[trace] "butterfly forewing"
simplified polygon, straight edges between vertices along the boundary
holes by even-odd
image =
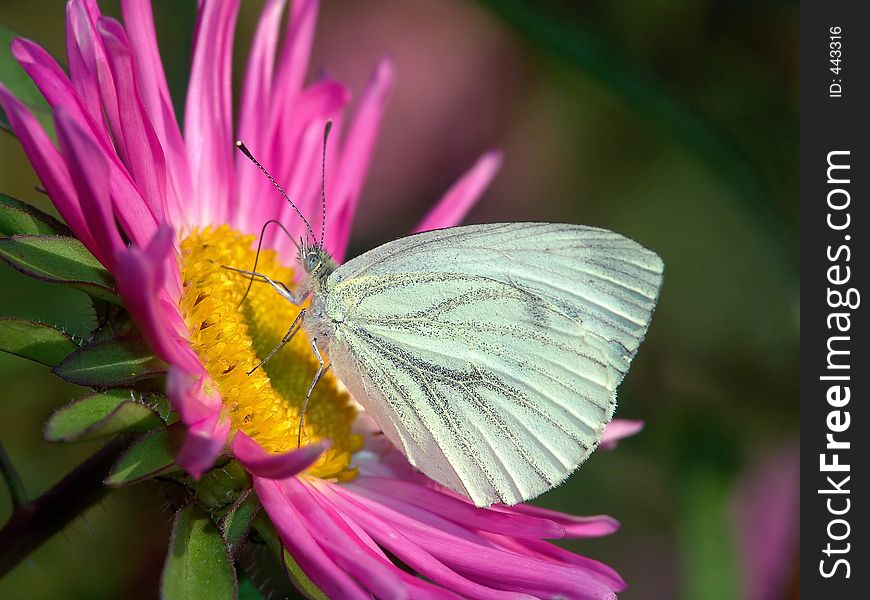
[[[615,408],[615,392],[647,328],[661,281],[662,263],[657,256],[628,239],[604,230],[568,225],[517,223],[468,226],[423,233],[391,242],[348,262],[333,273],[321,298],[327,319],[336,321],[329,349],[335,370],[356,398],[372,413],[388,437],[428,476],[470,497],[478,505],[513,504],[536,496],[564,480],[594,449]]]

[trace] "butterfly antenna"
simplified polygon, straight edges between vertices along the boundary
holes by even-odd
[[[281,194],[294,210],[304,223],[311,238],[315,243],[317,242],[312,228],[307,220],[298,208],[292,201],[286,193],[264,167],[257,161],[249,150],[242,141],[237,140],[236,145],[243,154],[260,169]]]
[[[332,128],[333,120],[327,120],[324,131],[323,140],[322,167],[321,192],[322,200],[322,216],[321,231],[320,246],[322,250],[325,241],[326,219],[326,205],[325,182],[325,176],[326,154],[328,138]]]
[[[239,307],[243,304],[252,287],[254,281],[266,229],[270,225],[276,225],[281,228],[281,229],[297,249],[297,251],[300,251],[300,245],[293,237],[282,223],[275,219],[270,219],[264,223],[259,238],[257,250],[253,267],[250,269],[251,273],[248,285],[242,298],[239,303]]]

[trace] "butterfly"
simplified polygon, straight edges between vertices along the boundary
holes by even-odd
[[[563,482],[595,449],[616,407],[616,392],[648,328],[662,282],[663,262],[656,254],[624,236],[603,229],[569,224],[535,223],[501,223],[461,226],[425,232],[394,240],[338,265],[323,248],[323,229],[319,243],[299,210],[311,238],[298,244],[299,261],[307,275],[301,289],[312,300],[297,318],[284,340],[303,328],[321,365],[308,393],[329,367],[410,463],[430,478],[470,499],[476,505],[515,504],[535,497]],[[288,300],[298,303],[300,298],[286,287],[255,272],[241,271],[266,281]],[[268,175],[241,142],[236,145]],[[321,350],[332,361],[326,366]]]

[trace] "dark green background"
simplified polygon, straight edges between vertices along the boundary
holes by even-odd
[[[351,2],[324,2],[311,74],[324,68],[360,91],[372,63],[385,52],[395,58],[399,77],[353,235],[352,252],[362,251],[406,232],[456,176],[484,149],[501,146],[506,154],[505,169],[468,220],[554,220],[599,225],[624,233],[660,253],[666,264],[665,284],[652,328],[620,393],[619,417],[645,419],[647,429],[612,452],[599,452],[564,485],[540,498],[540,504],[572,512],[613,514],[624,526],[615,536],[570,545],[573,549],[613,565],[630,583],[624,598],[730,598],[742,596],[745,550],[735,535],[734,491],[750,470],[797,438],[799,315],[798,276],[798,3],[694,0],[651,2],[620,0],[577,2],[355,0]],[[172,518],[155,489],[146,485],[115,493],[0,581],[0,597],[153,597]],[[58,446],[41,441],[42,424],[53,409],[83,392],[52,377],[45,368],[0,355],[0,435],[32,495],[39,494],[97,447],[93,444]],[[85,298],[75,292],[35,283],[4,267],[0,269],[0,314],[36,318],[84,332],[90,317]],[[182,107],[195,2],[155,2],[161,46],[177,105]],[[63,56],[63,2],[3,1],[0,22]],[[0,190],[45,208],[33,173],[12,136],[0,135]],[[261,3],[244,1],[237,40],[237,80]],[[796,548],[785,548],[781,557],[796,575]],[[8,497],[0,492],[0,518],[9,514]],[[103,10],[118,13],[109,1]]]

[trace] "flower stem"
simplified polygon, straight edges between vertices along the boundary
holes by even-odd
[[[44,542],[67,525],[85,510],[104,496],[111,490],[102,483],[109,471],[127,447],[130,440],[129,436],[121,435],[111,441],[67,475],[44,494],[28,502],[25,498],[21,482],[2,450],[0,450],[0,466],[11,491],[16,485],[19,492],[13,491],[13,513],[0,532],[0,577],[6,574]]]

